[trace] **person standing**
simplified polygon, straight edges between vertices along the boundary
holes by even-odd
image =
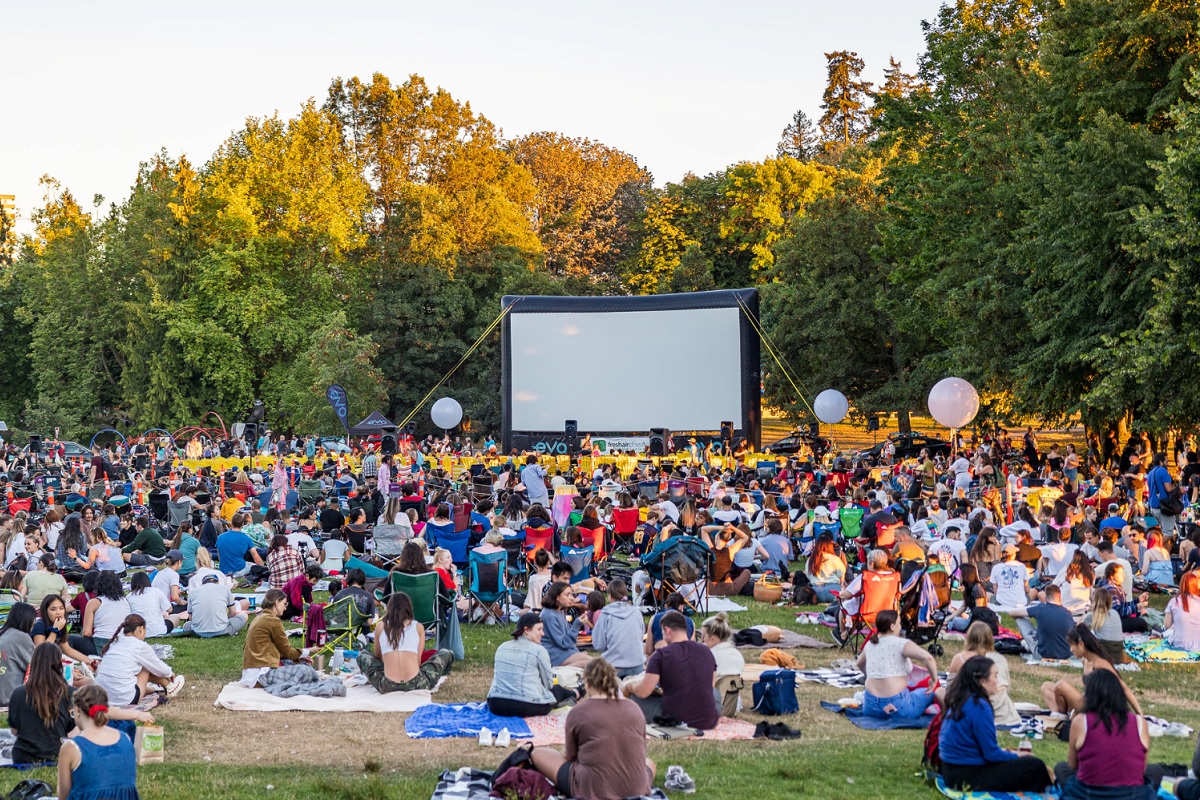
[[[1153,459],[1153,466],[1146,477],[1146,482],[1149,494],[1148,505],[1149,512],[1160,524],[1163,534],[1169,540],[1173,538],[1176,525],[1176,516],[1163,508],[1164,501],[1171,502],[1171,496],[1175,493],[1177,486],[1166,466],[1167,455],[1164,451],[1155,455]]]
[[[539,504],[549,508],[550,500],[546,484],[547,473],[539,463],[536,455],[530,454],[526,459],[526,465],[521,471],[521,482],[526,486],[526,492],[530,505]]]

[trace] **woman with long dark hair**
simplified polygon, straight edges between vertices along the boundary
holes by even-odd
[[[62,741],[75,726],[71,711],[71,688],[63,677],[62,653],[57,645],[47,642],[35,647],[29,668],[29,676],[24,685],[17,688],[10,699],[8,714],[8,726],[16,732],[16,742],[13,748],[13,763],[19,765],[52,763],[58,758]],[[146,712],[123,708],[114,708],[109,711],[109,718],[153,724],[155,718]]]
[[[425,637],[424,625],[415,621],[411,599],[405,592],[396,592],[389,597],[385,613],[376,627],[372,652],[361,651],[358,658],[359,667],[373,687],[381,693],[434,688],[440,679],[450,671],[454,658],[450,650],[439,650],[423,660]]]
[[[88,601],[83,613],[82,628],[83,636],[91,638],[96,652],[100,652],[108,643],[128,616],[134,612],[124,594],[120,578],[115,572],[101,571],[96,581],[96,597]]]
[[[91,640],[70,632],[70,625],[67,620],[67,604],[58,595],[47,595],[42,601],[39,614],[39,619],[35,622],[30,634],[35,647],[47,642],[58,645],[66,657],[85,663],[94,669],[96,661],[95,655],[83,652],[92,649]]]
[[[78,553],[87,550],[87,540],[82,530],[79,517],[75,515],[69,515],[66,519],[56,544],[55,557],[59,570],[64,572],[71,571],[78,573],[80,569],[74,558],[68,554],[69,550]]]
[[[1085,682],[1088,675],[1097,670],[1108,671],[1116,675],[1115,667],[1108,659],[1105,649],[1086,624],[1077,624],[1066,636],[1072,655],[1082,661],[1082,669]],[[1067,680],[1044,682],[1041,687],[1041,694],[1049,710],[1054,713],[1066,714],[1081,711],[1085,704],[1084,694]],[[1137,713],[1142,714],[1140,705],[1128,687],[1121,681],[1129,704]]]
[[[834,601],[834,595],[841,591],[844,586],[847,564],[844,555],[839,553],[832,534],[827,531],[818,536],[813,546],[813,550],[806,562],[805,572],[809,579],[811,589],[817,603],[830,603]]]
[[[932,703],[940,701],[937,661],[932,654],[902,636],[898,614],[890,609],[878,613],[875,621],[876,631],[867,642],[855,665],[866,675],[863,709],[865,716],[887,719],[893,718],[914,719],[921,717]],[[928,689],[908,689],[908,681],[912,662],[919,662],[929,674],[931,683]]]
[[[948,630],[960,632],[965,632],[973,621],[977,608],[983,608],[987,606],[987,595],[986,588],[980,579],[978,569],[974,563],[963,563],[960,568],[960,575],[962,588],[963,604],[955,614],[945,623]]]
[[[1065,800],[1088,800],[1099,796],[1109,800],[1154,800],[1163,776],[1161,767],[1146,764],[1150,738],[1146,719],[1130,708],[1123,684],[1113,671],[1096,670],[1084,678],[1085,698],[1082,713],[1076,715],[1070,725],[1067,760],[1058,764],[1054,770]]]
[[[939,753],[942,763],[942,778],[951,789],[969,788],[976,792],[1042,792],[1053,782],[1045,762],[1033,756],[1018,756],[1015,752],[999,748],[990,696],[999,689],[996,667],[991,660],[983,656],[974,656],[966,660],[946,691],[944,716],[939,738]]]
[[[37,611],[33,606],[22,602],[12,605],[4,625],[0,630],[0,705],[7,705],[9,699],[15,689],[22,684],[34,650],[34,644],[30,634],[36,619]]]

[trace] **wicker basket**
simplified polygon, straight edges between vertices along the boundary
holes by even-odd
[[[753,596],[756,601],[767,603],[776,603],[782,598],[783,588],[779,580],[772,572],[767,572],[754,584]]]

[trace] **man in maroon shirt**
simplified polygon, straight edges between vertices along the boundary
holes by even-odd
[[[668,611],[661,619],[660,623],[667,646],[656,651],[650,656],[643,680],[635,686],[626,686],[625,693],[641,707],[647,722],[654,722],[657,716],[674,717],[682,724],[703,730],[710,730],[717,727],[719,715],[713,690],[715,681],[716,662],[709,648],[688,638],[687,621],[683,614],[677,611]],[[662,697],[651,696],[657,687],[662,688]]]

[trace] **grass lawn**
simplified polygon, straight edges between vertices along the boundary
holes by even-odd
[[[167,731],[167,763],[139,768],[139,791],[146,800],[193,798],[327,797],[372,800],[379,798],[428,798],[441,771],[467,765],[492,770],[502,754],[467,740],[409,740],[404,736],[401,714],[234,713],[211,706],[221,686],[240,675],[242,637],[235,640],[176,639],[173,666],[189,681],[179,698],[155,712]],[[798,686],[800,713],[782,720],[804,731],[802,740],[790,742],[652,742],[648,754],[659,764],[659,786],[669,764],[681,764],[695,778],[698,796],[755,798],[880,798],[937,797],[918,773],[924,731],[862,732],[837,715],[819,710],[819,700],[834,700],[848,693],[832,687],[803,683]],[[1200,729],[1200,674],[1194,666],[1147,665],[1140,673],[1121,673],[1138,694],[1147,712]],[[467,660],[458,664],[436,699],[445,703],[484,699],[490,682],[492,653],[507,632],[496,628],[463,626]],[[827,639],[825,629],[794,624],[794,611],[740,599],[749,610],[731,615],[736,627],[770,623]],[[1036,702],[1041,681],[1066,677],[1079,682],[1078,671],[1028,667],[1014,656],[1010,660],[1015,700]],[[1153,761],[1190,763],[1195,739],[1154,739],[1150,753]],[[840,650],[797,650],[797,658],[812,668],[847,655]],[[56,782],[51,769],[22,774],[0,770],[0,796],[24,776]],[[1034,744],[1034,753],[1050,763],[1065,758],[1065,744],[1047,740]],[[946,665],[960,644],[951,638],[939,663]],[[747,662],[758,661],[758,652],[747,650]]]

